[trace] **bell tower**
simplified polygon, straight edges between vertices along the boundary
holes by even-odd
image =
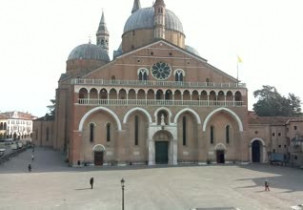
[[[165,0],[156,0],[155,4],[154,5],[154,38],[157,39],[165,39],[165,25],[166,7],[164,1]]]
[[[99,24],[99,27],[97,33],[96,32],[97,46],[98,46],[107,51],[108,54],[109,48],[109,33],[106,25],[104,16],[104,12],[102,10],[102,15],[101,20]]]

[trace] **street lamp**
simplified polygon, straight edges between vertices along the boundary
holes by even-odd
[[[121,180],[122,194],[122,210],[124,210],[124,185],[125,181],[123,177]]]

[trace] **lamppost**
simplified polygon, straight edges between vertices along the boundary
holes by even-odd
[[[122,177],[121,181],[122,193],[122,210],[124,210],[124,185],[125,181]]]

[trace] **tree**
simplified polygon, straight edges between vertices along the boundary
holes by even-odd
[[[290,92],[287,98],[283,96],[279,93],[278,92],[276,88],[272,86],[264,85],[263,89],[254,91],[254,97],[258,99],[257,103],[253,104],[254,108],[253,108],[257,115],[262,116],[297,116],[302,114],[301,111],[301,103],[300,99],[296,96]]]
[[[53,118],[55,117],[55,112],[56,100],[55,99],[51,99],[50,101],[52,104],[47,106],[48,110],[49,108],[49,113],[46,114],[46,116]]]

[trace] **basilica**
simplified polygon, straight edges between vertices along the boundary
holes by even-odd
[[[169,9],[164,0],[156,0],[152,7],[141,8],[140,0],[135,0],[130,7],[130,15],[125,22],[120,47],[112,53],[114,59],[110,60],[109,43],[110,36],[103,12],[96,34],[96,44],[90,43],[78,45],[71,51],[66,62],[66,71],[61,75],[56,93],[56,110],[54,119],[39,119],[34,124],[33,142],[38,145],[52,147],[65,153],[67,162],[72,166],[83,165],[101,166],[106,165],[132,165],[141,164],[150,166],[160,164],[176,165],[183,164],[200,164],[250,162],[267,162],[269,153],[290,154],[292,141],[303,128],[302,119],[278,118],[262,118],[248,111],[248,91],[244,83],[240,83],[237,79],[212,65],[193,47],[186,44],[186,37],[195,32],[184,32],[181,21],[175,13]],[[46,140],[46,129],[50,130]]]

